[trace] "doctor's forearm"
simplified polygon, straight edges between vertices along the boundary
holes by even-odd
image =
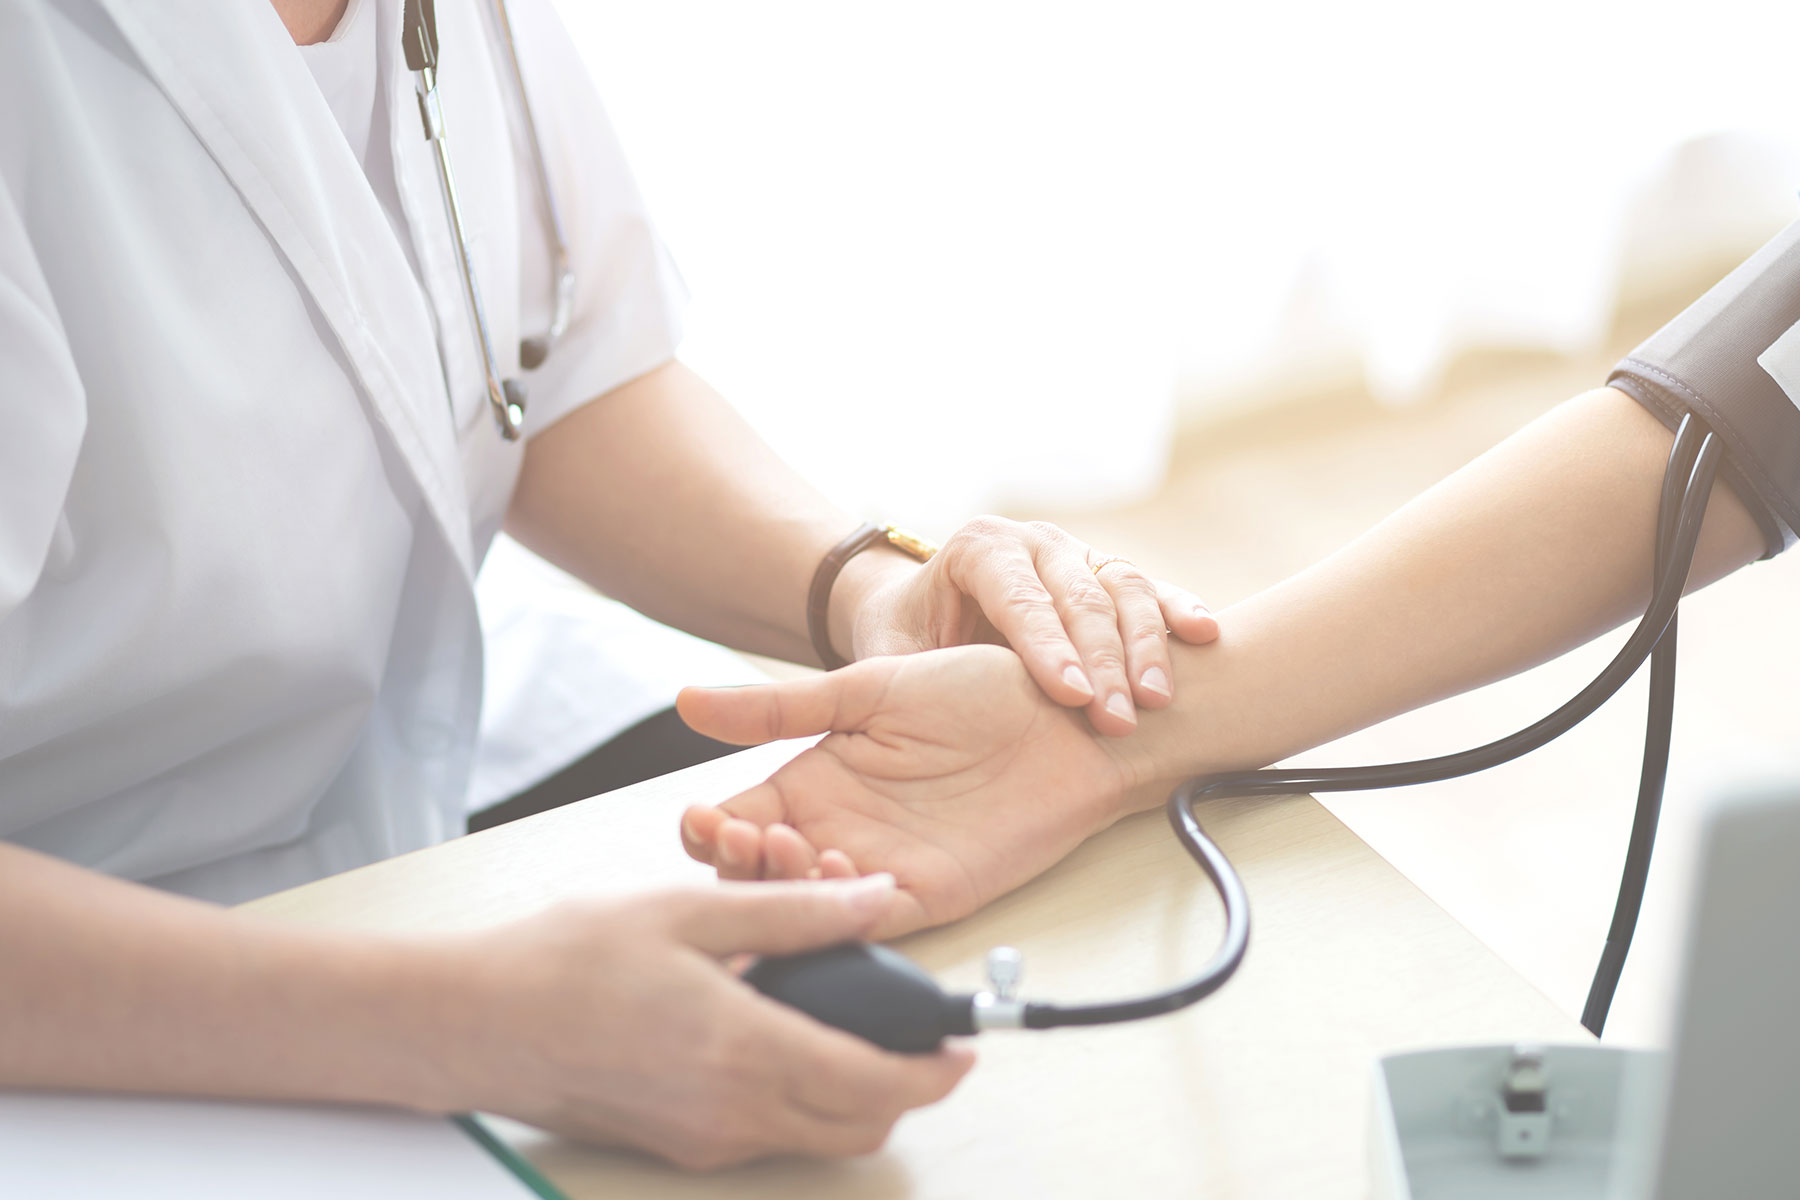
[[[433,1008],[448,989],[417,972],[427,958],[386,940],[300,931],[111,879],[0,842],[0,1086],[345,1101],[431,1107],[450,1100],[448,1081],[442,1077],[443,1043],[431,1037]]]
[[[1176,705],[1145,718],[1136,760],[1144,779],[1265,765],[1392,716],[1539,664],[1635,616],[1648,600],[1659,489],[1673,437],[1658,421],[1621,392],[1602,389],[1575,397],[1433,488],[1332,557],[1223,613],[1216,646],[1176,649]],[[1728,486],[1716,484],[1689,581],[1691,590],[1754,560],[1765,548],[1755,521]]]
[[[805,622],[806,589],[821,559],[856,523],[783,462],[717,392],[679,362],[672,362],[582,407],[533,438],[508,516],[507,532],[556,565],[655,619],[740,649],[798,662],[816,663]],[[847,653],[849,620],[861,594],[890,572],[912,571],[917,566],[892,550],[876,550],[851,560],[832,591],[833,644]]]

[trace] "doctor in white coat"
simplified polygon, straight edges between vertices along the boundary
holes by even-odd
[[[236,901],[452,837],[462,830],[484,673],[472,578],[500,527],[580,579],[673,626],[759,653],[817,662],[804,613],[814,567],[854,524],[773,457],[715,393],[674,359],[682,294],[574,52],[544,0],[521,0],[509,13],[549,187],[543,194],[499,5],[439,0],[437,89],[475,289],[468,288],[402,43],[402,0],[0,0],[0,851],[0,1085],[121,1088],[389,1102],[436,1110],[483,1108],[704,1166],[781,1150],[844,1154],[876,1146],[902,1110],[940,1097],[968,1066],[965,1055],[889,1056],[754,996],[720,962],[731,954],[825,944],[866,930],[886,906],[889,881],[701,892],[563,909],[514,928],[441,941],[400,941],[272,928],[199,901]],[[829,649],[849,659],[996,636],[1009,640],[1047,695],[1114,735],[1171,698],[1166,630],[1200,641],[1217,631],[1198,603],[1050,528],[975,521],[924,566],[887,549],[852,558],[830,593]],[[525,370],[519,344],[550,332],[556,284],[544,207],[554,197],[575,278],[571,319],[539,366]],[[491,376],[525,384],[524,439],[503,438],[489,395]],[[478,297],[490,336],[490,368],[470,312]]]

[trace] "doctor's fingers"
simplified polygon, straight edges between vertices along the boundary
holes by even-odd
[[[1166,691],[1144,686],[1140,674],[1156,664],[1154,659],[1142,664],[1134,663],[1131,639],[1154,624],[1157,640],[1161,640],[1160,616],[1148,624],[1128,606],[1143,603],[1140,591],[1127,585],[1122,561],[1105,570],[1121,584],[1116,592],[1113,579],[1104,579],[1092,567],[1105,561],[1087,545],[1049,526],[1055,535],[1046,534],[1036,553],[1036,568],[1055,598],[1064,626],[1079,649],[1097,694],[1087,711],[1091,725],[1101,734],[1124,735],[1136,730],[1136,703],[1166,702]],[[1166,649],[1156,648],[1163,656],[1161,667],[1167,675]]]
[[[849,855],[836,848],[819,851],[801,834],[787,826],[777,824],[764,831],[765,836],[760,878],[765,881],[835,881],[856,879],[862,874]],[[934,918],[916,894],[906,886],[898,886],[892,893],[882,914],[864,936],[874,941],[897,937],[942,921],[942,917]]]
[[[1168,629],[1156,582],[1148,578],[1126,560],[1100,556],[1092,561],[1100,569],[1090,571],[1111,597],[1117,614],[1117,627],[1125,647],[1126,669],[1138,703],[1146,708],[1164,708],[1171,702],[1173,673],[1168,644]]]
[[[803,1015],[784,1011],[779,1015],[794,1018],[791,1033],[770,1050],[783,1066],[789,1101],[826,1120],[865,1126],[872,1122],[889,1127],[903,1112],[943,1100],[974,1064],[974,1053],[968,1046],[952,1044],[930,1054],[898,1054],[879,1049],[857,1037],[820,1024]],[[876,1149],[880,1141],[852,1153]]]
[[[968,523],[947,542],[939,556],[949,581],[972,600],[1019,657],[1042,691],[1059,705],[1086,707],[1094,727],[1105,734],[1125,734],[1135,729],[1135,712],[1125,674],[1125,653],[1112,600],[1087,567],[1088,547],[1055,526],[1039,522],[1024,524],[984,516]]]
[[[842,943],[864,935],[885,915],[897,891],[892,875],[878,874],[857,879],[757,885],[728,885],[714,889],[675,890],[665,895],[657,910],[675,939],[720,960],[740,954],[792,954]]]
[[[879,1148],[903,1112],[943,1097],[967,1071],[972,1056],[962,1048],[917,1057],[889,1054],[730,981],[728,992],[718,995],[705,1032],[675,1051],[687,1059],[661,1077],[686,1081],[673,1095],[650,1083],[650,1098],[640,1095],[622,1111],[615,1098],[584,1114],[581,1104],[549,1121],[531,1113],[534,1122],[574,1136],[638,1145],[691,1169],[714,1169],[785,1152],[830,1157],[864,1154]]]
[[[1156,593],[1167,628],[1183,641],[1195,645],[1209,643],[1217,639],[1220,631],[1218,622],[1204,602],[1194,593],[1163,580],[1155,580]]]
[[[904,1112],[942,1099],[970,1069],[974,1055],[965,1047],[946,1048],[930,1055],[902,1055],[883,1051],[856,1037],[824,1025],[778,1003],[746,993],[743,1007],[730,1015],[735,1028],[721,1039],[720,1072],[727,1080],[754,1078],[753,1095],[736,1095],[707,1122],[728,1162],[784,1151],[831,1157],[870,1153],[880,1147]]]

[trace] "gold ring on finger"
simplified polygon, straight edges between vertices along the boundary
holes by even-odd
[[[1091,569],[1096,576],[1107,566],[1117,563],[1123,563],[1129,566],[1135,565],[1122,556],[1108,555],[1100,558],[1091,565]]]

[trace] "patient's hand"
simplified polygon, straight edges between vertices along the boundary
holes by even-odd
[[[795,878],[891,871],[899,884],[894,907],[873,932],[880,938],[959,918],[1043,871],[1119,816],[1130,778],[1118,741],[1097,738],[1079,713],[1057,706],[1034,684],[1016,655],[998,647],[974,646],[867,660],[815,678],[737,689],[686,689],[677,702],[683,718],[699,732],[740,745],[834,731],[759,785],[714,808],[692,807],[682,819],[683,839],[689,854],[730,879]]]

